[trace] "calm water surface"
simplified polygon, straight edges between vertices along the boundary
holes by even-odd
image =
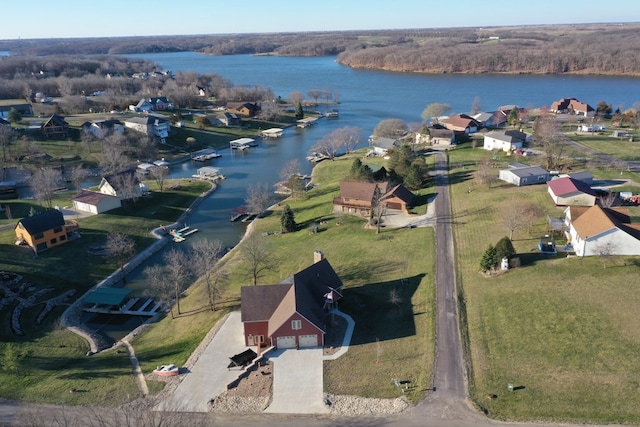
[[[270,186],[279,181],[279,172],[288,161],[298,158],[305,174],[311,172],[311,165],[304,160],[310,149],[321,137],[334,129],[345,126],[359,126],[367,136],[382,119],[399,118],[408,123],[421,122],[421,114],[426,105],[437,102],[450,104],[453,112],[469,112],[475,99],[479,98],[482,110],[494,110],[502,105],[514,104],[530,108],[546,105],[562,97],[575,97],[594,106],[602,99],[615,107],[628,108],[640,100],[640,79],[615,77],[500,75],[432,75],[364,70],[354,70],[336,63],[334,57],[304,58],[243,55],[227,56],[210,56],[188,52],[176,53],[134,55],[130,56],[152,60],[162,68],[178,72],[216,73],[230,80],[237,86],[262,86],[271,88],[276,96],[287,98],[294,90],[306,94],[311,89],[329,89],[339,97],[340,119],[321,119],[316,126],[302,130],[290,128],[285,131],[284,137],[270,142],[262,141],[259,146],[242,153],[228,149],[220,151],[224,156],[205,163],[220,168],[226,178],[212,196],[203,202],[188,222],[190,226],[201,230],[178,247],[188,247],[189,243],[204,238],[221,240],[226,246],[234,246],[245,231],[245,223],[230,223],[231,209],[244,204],[247,186],[264,183]],[[128,276],[128,286],[138,290],[146,287],[142,272],[145,266],[161,262],[164,251],[160,252]],[[202,164],[189,162],[170,167],[172,177],[191,177]],[[110,325],[102,328],[116,339],[131,329],[131,322],[119,325],[112,321]]]

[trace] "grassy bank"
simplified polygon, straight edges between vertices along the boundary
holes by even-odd
[[[639,368],[635,360],[640,350],[640,318],[635,315],[640,298],[637,282],[639,257],[614,257],[605,261],[599,257],[571,258],[564,256],[544,256],[537,253],[538,237],[548,232],[544,214],[532,226],[515,232],[513,242],[523,265],[502,275],[488,278],[479,272],[480,257],[489,244],[509,234],[502,220],[514,205],[523,201],[534,201],[543,207],[546,213],[554,217],[562,217],[562,211],[554,206],[546,191],[546,186],[517,187],[495,183],[490,189],[473,181],[473,165],[468,162],[465,169],[459,167],[466,159],[492,155],[481,150],[460,148],[451,152],[452,175],[458,178],[452,185],[453,212],[457,222],[454,230],[459,278],[465,292],[473,373],[470,383],[470,393],[474,401],[492,417],[513,420],[570,421],[594,423],[639,423],[640,409],[637,404]],[[506,384],[513,384],[517,391],[509,392]],[[496,394],[498,399],[487,399],[488,394]]]
[[[0,397],[45,402],[80,404],[118,404],[138,395],[127,354],[112,352],[85,357],[89,344],[71,332],[59,329],[57,320],[71,300],[57,306],[46,316],[41,324],[37,324],[36,319],[48,300],[71,290],[76,290],[75,299],[114,271],[118,267],[101,256],[88,255],[90,246],[103,245],[109,232],[118,231],[128,234],[135,242],[138,252],[156,241],[149,232],[161,224],[169,224],[176,220],[198,195],[210,188],[208,183],[183,180],[181,190],[168,190],[140,200],[132,206],[115,210],[105,214],[79,219],[81,238],[44,252],[34,259],[29,248],[14,246],[15,234],[11,225],[0,233],[0,271],[19,274],[29,286],[17,293],[23,298],[35,297],[33,305],[22,311],[20,322],[24,335],[16,335],[12,328],[12,315],[17,304],[15,300],[1,310],[0,336],[3,342],[0,346],[2,357],[0,376]],[[10,208],[15,219],[3,221],[8,224],[15,224],[19,218],[27,215],[32,207],[41,209],[33,200],[9,200],[2,203]],[[60,194],[56,202],[62,206],[69,205],[70,194]],[[43,289],[51,289],[46,294],[34,297]],[[78,393],[68,393],[74,387]]]

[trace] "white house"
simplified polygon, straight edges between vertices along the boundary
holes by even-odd
[[[82,124],[81,128],[95,137],[99,139],[103,139],[109,135],[114,133],[123,134],[124,132],[124,126],[120,121],[116,119],[110,120],[102,120],[88,121]]]
[[[119,197],[83,189],[73,197],[73,206],[76,211],[92,213],[93,214],[98,214],[121,207],[121,200]]]
[[[518,163],[510,163],[508,169],[500,170],[499,173],[499,179],[517,186],[540,184],[544,184],[551,179],[549,172],[539,166],[531,166]]]
[[[371,148],[374,154],[380,156],[386,156],[389,152],[398,147],[399,147],[400,143],[396,140],[391,138],[385,137],[379,137],[373,140],[371,144]]]
[[[515,130],[509,130],[505,131],[495,131],[487,133],[484,137],[484,143],[483,148],[487,150],[498,150],[506,152],[513,151],[517,149],[521,149],[527,140],[527,134],[523,132]]]
[[[106,175],[102,178],[97,190],[101,193],[117,197],[122,200],[126,200],[141,196],[144,192],[145,188],[139,180],[135,171],[131,170],[110,175]]]
[[[156,137],[160,138],[160,142],[164,143],[169,134],[170,124],[168,120],[159,117],[151,116],[145,117],[134,117],[125,120],[125,127],[145,134],[151,137]]]
[[[628,209],[614,208],[602,208],[597,205],[590,207],[569,206],[565,211],[565,224],[568,228],[567,237],[577,256],[610,255],[640,255],[640,226],[631,224],[629,213]]]

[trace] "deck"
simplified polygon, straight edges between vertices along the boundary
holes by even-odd
[[[146,316],[150,317],[156,315],[162,306],[162,302],[157,301],[153,298],[131,298],[125,305],[119,308],[115,308],[112,306],[108,306],[97,304],[82,308],[85,312],[105,314],[115,314],[139,316]]]

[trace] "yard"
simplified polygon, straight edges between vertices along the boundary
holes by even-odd
[[[503,220],[513,206],[526,200],[538,202],[548,215],[560,217],[562,212],[552,204],[544,185],[519,188],[500,183],[489,187],[473,182],[473,164],[466,168],[456,167],[450,172],[458,178],[452,186],[453,215],[456,219],[455,236],[458,285],[464,293],[467,311],[462,313],[463,337],[467,339],[470,375],[470,395],[477,405],[493,418],[513,420],[563,421],[593,423],[639,423],[640,409],[637,404],[639,368],[635,360],[640,350],[640,319],[636,314],[640,296],[637,278],[640,257],[615,257],[606,260],[598,257],[568,258],[564,255],[548,256],[539,254],[536,247],[539,236],[548,232],[544,215],[529,228],[516,230],[513,241],[522,265],[505,274],[487,277],[479,272],[481,255],[489,244],[509,234]],[[470,156],[477,156],[477,151],[461,148],[451,152],[450,164],[459,165]],[[636,175],[625,173],[622,178],[637,180]],[[516,389],[512,392],[506,388],[509,383]],[[637,207],[631,215],[638,217]],[[591,171],[599,178],[598,171]]]

